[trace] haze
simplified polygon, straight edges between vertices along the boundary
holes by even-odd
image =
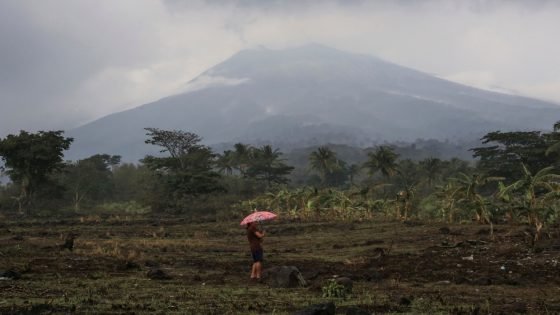
[[[286,48],[313,42],[348,51],[374,55],[389,61],[472,86],[538,98],[560,103],[560,44],[555,37],[560,25],[560,3],[553,1],[242,1],[163,1],[141,0],[103,1],[35,1],[7,0],[0,4],[0,136],[20,130],[69,129],[105,115],[138,106],[157,99],[184,91],[189,80],[240,50],[253,47]]]

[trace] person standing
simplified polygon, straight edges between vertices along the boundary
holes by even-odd
[[[262,264],[264,252],[262,246],[262,240],[265,234],[265,232],[259,229],[256,222],[252,222],[247,224],[247,236],[250,246],[253,262],[250,280],[255,281],[260,281],[262,270]]]

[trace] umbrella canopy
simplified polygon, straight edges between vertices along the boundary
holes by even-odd
[[[267,211],[257,211],[252,213],[246,217],[241,221],[240,225],[245,225],[252,222],[271,220],[277,217],[277,215],[271,212]]]

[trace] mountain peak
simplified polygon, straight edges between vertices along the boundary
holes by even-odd
[[[123,112],[105,117],[70,132],[76,140],[73,146],[74,156],[84,157],[96,153],[120,154],[125,157],[141,158],[149,149],[144,145],[145,127],[186,130],[197,133],[209,144],[239,141],[247,143],[280,142],[294,146],[320,142],[342,142],[346,144],[371,143],[375,141],[413,140],[417,138],[454,139],[476,139],[491,130],[548,129],[560,115],[560,108],[546,102],[472,88],[438,78],[370,56],[350,53],[319,44],[312,44],[283,49],[256,48],[243,50],[205,72],[189,83],[190,89],[181,94]]]
[[[343,73],[349,71],[371,71],[373,66],[381,67],[389,65],[396,66],[382,60],[373,56],[363,55],[346,52],[320,44],[313,43],[281,49],[272,49],[260,46],[256,48],[245,49],[238,52],[223,62],[206,71],[203,75],[212,75],[233,78],[254,78],[262,76],[301,76],[311,72],[318,71],[325,75],[325,71],[331,71],[335,73]],[[360,69],[365,64],[369,66],[365,69]]]

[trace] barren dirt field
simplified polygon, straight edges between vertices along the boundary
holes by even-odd
[[[251,261],[244,229],[236,223],[211,222],[195,223],[179,218],[155,219],[112,219],[104,220],[74,220],[45,222],[0,222],[0,314],[116,313],[122,314],[291,314],[312,304],[334,301],[337,315],[360,310],[377,314],[398,313],[421,314],[509,314],[516,313],[551,314],[560,313],[560,241],[557,227],[548,229],[541,240],[532,247],[526,226],[495,225],[492,237],[489,226],[473,224],[459,225],[377,221],[359,222],[288,222],[281,220],[265,225],[265,269],[275,266],[296,266],[307,282],[307,287],[276,288],[264,283],[248,282]],[[342,297],[323,297],[323,288],[332,276],[349,277],[353,283],[352,293]],[[77,234],[72,251],[61,246],[69,233]]]

